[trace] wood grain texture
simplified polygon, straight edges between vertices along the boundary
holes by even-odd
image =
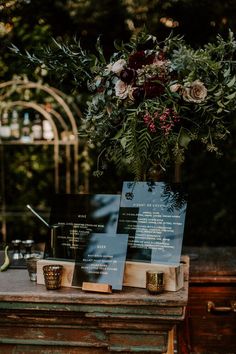
[[[103,293],[108,293],[108,294],[112,293],[112,288],[109,284],[95,283],[83,282],[82,285],[82,290],[85,291],[89,291]]]
[[[188,254],[190,258],[191,265],[189,274],[192,284],[194,281],[198,282],[202,282],[205,278],[215,282],[215,276],[217,281],[222,279],[223,282],[233,281],[234,283],[236,280],[236,247],[183,247],[183,254]]]

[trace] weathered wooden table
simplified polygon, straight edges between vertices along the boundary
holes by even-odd
[[[45,286],[30,281],[26,269],[9,269],[5,272],[0,273],[0,353],[27,353],[86,354],[90,353],[101,354],[118,352],[123,353],[173,353],[172,340],[173,328],[184,319],[188,295],[188,283],[187,279],[183,288],[176,292],[165,292],[157,296],[149,295],[145,289],[131,288],[125,288],[120,292],[114,292],[110,294],[86,293],[74,288],[62,288],[58,290],[46,290]]]

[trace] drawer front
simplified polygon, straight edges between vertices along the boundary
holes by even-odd
[[[236,286],[229,286],[231,287],[220,285],[222,286],[190,286],[189,293],[189,303],[188,303],[186,320],[187,332],[189,340],[189,345],[191,349],[191,353],[213,353],[232,354],[236,353]]]
[[[79,313],[70,313],[62,312],[58,313],[54,311],[46,312],[24,310],[20,311],[0,310],[0,353],[19,354],[44,352],[49,354],[53,353],[62,354],[73,354],[77,353],[84,354],[132,353],[166,353],[173,324],[163,321],[147,320],[129,321],[125,315],[123,320],[110,318],[100,319],[86,317]],[[40,348],[44,348],[43,352]]]

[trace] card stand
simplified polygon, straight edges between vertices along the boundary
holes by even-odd
[[[127,261],[125,265],[124,277],[123,284],[125,286],[131,287],[146,288],[146,271],[157,271],[164,272],[164,281],[165,285],[164,289],[167,291],[177,291],[184,286],[184,266],[181,262],[179,265],[172,265],[156,264],[136,262]]]
[[[112,289],[111,285],[107,284],[99,283],[83,282],[82,285],[82,290],[84,291],[95,292],[108,293],[112,293]]]

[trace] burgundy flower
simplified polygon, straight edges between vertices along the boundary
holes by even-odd
[[[143,100],[144,96],[144,89],[141,87],[136,87],[133,91],[132,95],[135,101],[139,102]]]
[[[140,68],[144,65],[145,61],[145,53],[144,51],[140,51],[135,53],[131,55],[130,56],[128,62],[128,66],[136,70]]]
[[[152,63],[153,63],[155,56],[155,54],[146,55],[144,51],[140,51],[135,53],[131,55],[130,56],[128,62],[128,66],[136,70],[141,68],[142,66],[151,64]]]
[[[149,98],[154,98],[159,96],[163,94],[164,92],[164,88],[162,84],[149,82],[147,83],[145,83],[144,88],[145,93],[145,97],[151,99]]]
[[[131,69],[127,68],[123,70],[122,70],[120,74],[120,79],[124,82],[128,84],[130,84],[134,79],[136,75],[136,73],[134,69]]]
[[[155,53],[151,54],[150,54],[146,56],[146,60],[145,65],[149,65],[153,63],[155,58]]]

